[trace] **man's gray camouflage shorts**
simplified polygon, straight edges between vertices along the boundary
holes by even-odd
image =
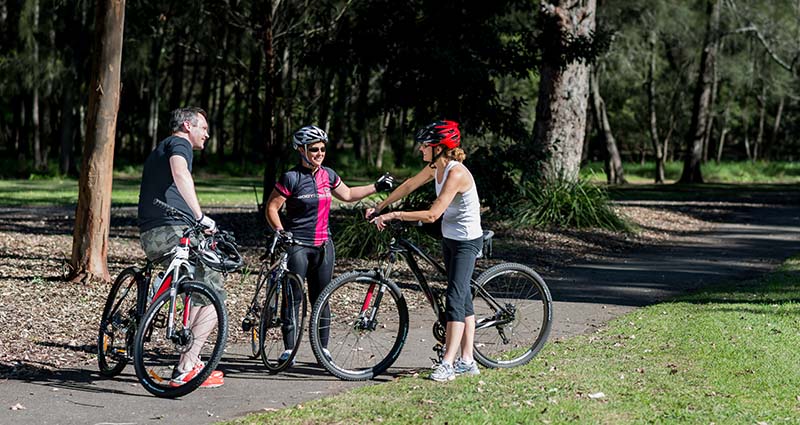
[[[184,228],[180,226],[162,226],[141,233],[140,238],[140,242],[145,253],[148,259],[152,261],[166,254],[174,247],[179,244]],[[223,278],[221,273],[206,267],[199,260],[196,264],[194,280],[203,281],[212,286],[217,292],[223,302],[226,298],[226,293],[223,287]],[[190,245],[197,247],[198,241],[193,237]],[[169,264],[160,264],[165,267]]]

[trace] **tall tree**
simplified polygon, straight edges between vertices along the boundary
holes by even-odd
[[[71,262],[72,270],[70,277],[73,281],[85,281],[92,278],[99,278],[106,281],[110,280],[107,264],[108,235],[109,230],[115,133],[120,96],[120,73],[125,9],[125,0],[98,0],[96,6],[95,24],[94,57],[90,87],[87,127],[79,185],[79,193],[73,237],[73,245]]]
[[[605,103],[600,93],[600,89],[597,66],[593,66],[590,72],[591,102],[592,107],[599,132],[605,142],[607,155],[605,162],[605,169],[608,184],[623,184],[627,182],[624,176],[624,171],[619,151],[610,124]]]
[[[684,161],[684,167],[679,183],[703,183],[701,166],[703,150],[703,142],[705,138],[710,112],[710,101],[712,93],[713,77],[713,66],[717,52],[720,14],[720,0],[706,0],[707,20],[706,30],[694,96],[691,122]]]
[[[540,158],[537,177],[549,182],[558,180],[577,181],[586,122],[586,114],[589,95],[589,66],[584,57],[574,55],[578,42],[591,42],[594,35],[596,0],[559,0],[555,3],[544,2],[539,10],[542,26],[542,60],[539,70],[539,94],[534,126],[533,143],[534,152]]]

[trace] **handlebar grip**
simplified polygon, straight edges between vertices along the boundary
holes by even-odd
[[[193,219],[183,212],[162,201],[155,197],[152,204],[162,209],[170,215],[176,218],[182,219],[182,220],[188,222],[186,223],[194,225],[196,220]]]

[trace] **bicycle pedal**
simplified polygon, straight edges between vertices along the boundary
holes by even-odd
[[[166,327],[167,319],[166,314],[162,313],[158,313],[154,318],[153,320],[153,324],[155,327],[162,328]]]
[[[244,318],[241,325],[242,332],[246,332],[250,331],[253,327],[254,323],[252,318]]]

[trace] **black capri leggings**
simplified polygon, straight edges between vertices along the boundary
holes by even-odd
[[[476,258],[483,245],[483,236],[473,240],[461,241],[444,238],[442,245],[445,266],[448,274],[448,283],[446,291],[445,317],[448,322],[464,322],[466,317],[474,315],[470,282],[474,270]]]
[[[322,291],[330,282],[332,277],[335,259],[335,252],[332,240],[328,240],[320,247],[293,246],[288,249],[288,269],[298,274],[300,278],[307,281],[309,302],[311,307],[315,304]],[[320,336],[323,347],[327,347],[329,336],[330,308],[326,307],[322,312]],[[294,347],[295,343],[294,323],[283,322],[282,330],[285,347]],[[297,317],[302,300],[302,294],[296,292],[293,301],[294,317]],[[285,309],[283,313],[283,317],[290,317],[291,312]]]

